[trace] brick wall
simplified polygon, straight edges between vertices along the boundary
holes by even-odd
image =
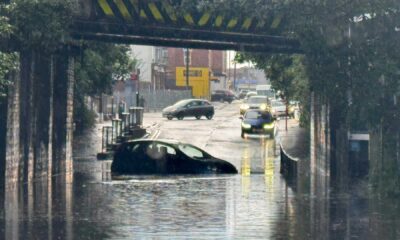
[[[223,52],[221,51],[212,51],[212,60],[213,58],[212,65],[212,69],[213,71],[224,72],[224,68],[223,70],[225,63],[224,65],[224,61]]]
[[[191,52],[191,67],[203,67],[208,68],[209,66],[209,52],[210,51],[206,50],[193,49]]]
[[[208,50],[200,49],[191,49],[191,62],[190,67],[205,67],[209,68],[210,66],[213,71],[222,72],[224,71],[224,60],[225,62],[223,51]],[[171,86],[175,85],[175,81],[176,77],[175,73],[176,67],[182,67],[187,65],[184,61],[184,53],[182,48],[168,48],[168,64],[167,69],[168,73],[167,78],[167,88],[174,88]]]

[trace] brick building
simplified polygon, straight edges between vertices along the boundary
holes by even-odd
[[[226,64],[226,56],[225,52],[221,51],[212,50],[194,49],[189,49],[189,67],[200,67],[209,68],[213,76],[225,78]],[[178,48],[168,48],[167,76],[166,78],[165,87],[169,89],[174,89],[180,87],[176,87],[176,67],[186,67],[186,49]]]

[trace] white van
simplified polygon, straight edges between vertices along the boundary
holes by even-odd
[[[271,87],[271,85],[257,85],[256,88],[257,95],[266,96],[270,99],[275,99],[275,92]]]

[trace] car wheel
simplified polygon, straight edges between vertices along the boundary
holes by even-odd
[[[199,115],[197,115],[194,117],[198,120],[202,119],[201,118],[201,116]]]
[[[244,138],[244,133],[242,129],[241,134],[241,138]]]
[[[172,120],[174,118],[172,116],[168,116],[167,118],[168,120]]]
[[[183,120],[184,117],[182,113],[180,113],[179,115],[178,113],[177,119],[179,120]]]
[[[209,120],[211,120],[213,117],[213,115],[211,114],[207,115],[206,114],[206,118]]]

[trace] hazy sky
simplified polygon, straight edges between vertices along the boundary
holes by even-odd
[[[233,69],[234,67],[233,59],[234,59],[236,52],[234,51],[227,51],[227,68],[229,68]],[[236,64],[236,68],[246,67],[250,66],[251,67],[255,66],[251,63],[247,62],[243,64]]]

